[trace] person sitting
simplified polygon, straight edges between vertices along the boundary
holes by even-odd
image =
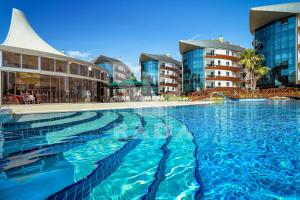
[[[23,98],[22,96],[24,104],[30,104],[29,94],[27,90],[26,92],[21,94],[23,94]]]

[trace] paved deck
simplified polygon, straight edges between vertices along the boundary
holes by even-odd
[[[36,113],[62,112],[73,111],[77,111],[100,110],[117,109],[136,108],[154,107],[173,106],[196,105],[205,104],[209,104],[212,102],[204,101],[170,101],[166,102],[131,102],[109,103],[76,103],[72,104],[68,103],[54,104],[45,104],[23,105],[5,105],[1,107],[3,108],[7,108],[12,109],[12,112],[17,114]]]

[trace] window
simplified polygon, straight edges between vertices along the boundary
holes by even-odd
[[[230,53],[227,49],[226,54],[226,55],[230,55]]]
[[[226,65],[229,66],[229,62],[226,62]]]
[[[38,69],[38,58],[37,56],[27,55],[23,54],[22,57],[22,68],[31,69]]]
[[[221,61],[219,59],[218,61],[218,65],[221,65]]]
[[[218,82],[218,86],[221,86],[221,82]]]
[[[80,65],[80,75],[83,76],[88,76],[88,66],[82,65]]]
[[[105,80],[105,76],[106,77],[104,72],[102,72],[100,71],[101,76],[101,80]]]
[[[226,72],[226,76],[230,76],[230,73],[228,72]]]
[[[92,67],[87,68],[89,69],[89,77],[94,78],[95,75],[94,72],[95,69]]]
[[[229,87],[230,86],[230,82],[226,82],[226,86]]]
[[[3,55],[3,61],[2,65],[6,67],[11,67],[20,68],[20,54],[16,53],[7,52],[3,51],[2,57]]]
[[[221,75],[221,71],[218,71],[218,75],[220,76]]]
[[[69,69],[70,67],[70,74],[79,75],[80,75],[80,65],[76,63],[71,63]]]
[[[56,60],[56,72],[68,73],[66,72],[68,72],[67,69],[67,62],[58,60]]]
[[[53,59],[41,57],[41,69],[47,71],[54,71],[54,61]]]

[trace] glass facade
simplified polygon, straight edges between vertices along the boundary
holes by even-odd
[[[4,72],[3,69],[0,77],[2,90],[2,98],[3,104],[25,104],[48,103],[98,102],[107,101],[107,85],[99,80],[105,81],[107,80],[106,73],[98,67],[93,67],[75,63],[70,63],[70,74],[79,75],[83,78],[76,78],[68,76],[68,61],[64,61],[41,57],[41,72],[38,71],[38,56],[35,56],[8,52],[2,51],[2,66],[10,68],[12,69]],[[37,73],[26,72],[19,69],[22,65],[22,69],[35,69]],[[55,74],[48,75],[49,71],[55,72]],[[99,81],[93,79],[98,79]]]
[[[189,93],[197,91],[204,89],[204,82],[205,84],[204,75],[204,49],[202,48],[198,48],[200,49],[195,49],[184,53],[183,56],[183,93]]]
[[[296,19],[295,15],[290,17],[281,19],[270,23],[260,28],[255,31],[255,48],[260,54],[264,55],[265,59],[265,65],[271,69],[269,76],[264,80],[261,81],[260,86],[273,86],[280,85],[295,84],[296,78],[296,60],[295,56],[296,48]]]
[[[2,71],[3,97],[3,104],[14,104],[37,103],[65,103],[88,102],[94,102],[105,101],[104,97],[106,96],[106,85],[100,82],[91,80],[68,77],[39,74],[38,73],[10,72]]]
[[[158,84],[159,62],[155,60],[148,60],[150,61],[145,61],[141,63],[141,80],[146,83],[147,83],[147,86],[144,86],[142,92],[143,90],[143,94],[148,95],[158,95]]]
[[[110,83],[114,82],[113,81],[113,65],[109,63],[102,63],[97,65],[105,69],[110,73],[108,74]]]

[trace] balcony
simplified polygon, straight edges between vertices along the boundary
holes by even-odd
[[[164,66],[166,65],[162,65],[161,64],[160,69],[164,70],[168,70],[176,72],[180,72],[180,70],[174,67]]]
[[[241,72],[241,68],[239,67],[230,66],[218,65],[213,65],[213,66],[210,64],[208,64],[205,68],[205,69],[210,70],[226,70],[234,72]]]
[[[206,55],[209,56],[214,56],[216,54],[213,52],[207,52]]]
[[[177,87],[178,84],[174,83],[170,83],[160,82],[160,86],[166,86],[173,87]]]
[[[172,75],[164,74],[160,74],[160,77],[166,78],[170,78],[175,80],[179,80],[182,78],[177,75]]]
[[[225,76],[219,76],[211,75],[207,75],[205,78],[205,80],[220,81],[227,81],[236,82],[240,82],[240,78],[239,77]]]
[[[218,54],[214,54],[216,55],[206,55],[205,58],[221,59],[230,60],[235,62],[239,62],[240,60],[240,58],[235,56],[224,55]]]

